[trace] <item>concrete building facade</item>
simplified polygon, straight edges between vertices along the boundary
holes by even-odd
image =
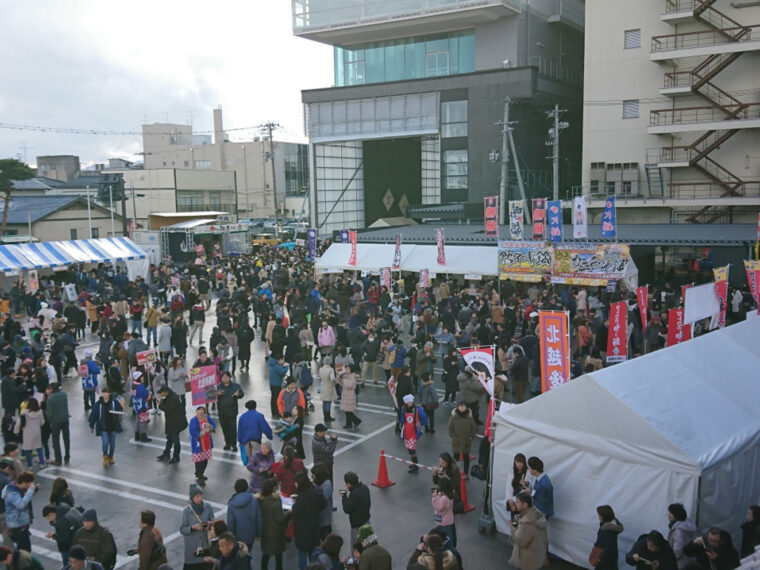
[[[207,170],[234,172],[237,183],[237,214],[240,219],[270,217],[274,216],[276,206],[281,217],[298,216],[304,206],[308,209],[307,193],[309,176],[306,146],[293,143],[267,140],[260,138],[244,142],[231,142],[224,130],[222,109],[214,109],[214,137],[203,135],[194,135],[191,126],[171,123],[158,123],[142,126],[145,169],[162,169],[166,168],[200,173]]]
[[[323,235],[339,229],[365,227],[379,218],[404,216],[409,206],[481,202],[484,196],[500,194],[502,127],[494,124],[503,119],[506,99],[511,99],[510,121],[528,198],[551,195],[552,168],[545,145],[549,123],[546,113],[558,103],[570,128],[563,132],[561,178],[564,187],[580,180],[580,170],[573,171],[580,159],[584,7],[582,0],[404,0],[391,2],[371,0],[292,0],[294,35],[334,45],[334,88],[302,91],[311,164],[311,223]],[[519,199],[513,169],[510,165],[507,199]]]
[[[38,175],[63,182],[67,182],[76,178],[80,175],[81,169],[79,157],[74,155],[51,155],[49,156],[38,156],[36,159]]]
[[[760,8],[754,3],[738,3],[727,0],[589,0],[586,15],[582,186],[573,190],[588,195],[591,223],[599,223],[605,196],[615,194],[620,223],[732,223],[756,221],[760,203],[760,71]]]

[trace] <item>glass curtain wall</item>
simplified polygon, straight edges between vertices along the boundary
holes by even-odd
[[[423,137],[421,143],[421,176],[422,181],[421,196],[422,205],[433,204],[439,204],[441,201],[440,169],[441,165],[440,156],[440,139],[437,137]]]
[[[475,38],[473,29],[454,32],[349,46],[335,46],[334,52],[335,86],[347,86],[460,74],[475,71]]]
[[[320,235],[328,235],[334,230],[364,227],[364,182],[362,141],[348,141],[337,143],[318,144],[314,145],[316,168],[315,174],[317,206],[317,218]]]

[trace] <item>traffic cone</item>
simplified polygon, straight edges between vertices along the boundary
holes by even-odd
[[[467,493],[465,478],[464,472],[460,472],[460,497],[464,505],[464,513],[470,512],[476,508],[476,507],[470,504],[468,500]]]
[[[380,488],[386,488],[395,484],[395,482],[389,479],[387,470],[386,459],[384,454],[384,450],[381,450],[380,455],[379,467],[378,472],[378,479],[371,484]]]

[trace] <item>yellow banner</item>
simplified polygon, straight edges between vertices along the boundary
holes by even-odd
[[[729,265],[713,269],[715,282],[724,282],[728,280]]]

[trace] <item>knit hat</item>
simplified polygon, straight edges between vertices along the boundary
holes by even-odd
[[[195,496],[199,494],[203,494],[203,492],[202,488],[198,485],[194,483],[192,483],[189,487],[189,498],[192,500]]]
[[[408,394],[403,397],[403,401],[405,404],[409,404],[414,402],[414,397],[412,394]]]
[[[69,550],[68,554],[69,558],[72,558],[78,560],[82,560],[82,561],[86,560],[86,553],[83,547],[78,545],[73,545]]]
[[[373,527],[367,524],[360,527],[357,537],[363,548],[366,548],[372,544],[377,543],[377,537],[375,534]]]
[[[97,515],[95,509],[86,509],[82,515],[82,520],[84,521],[88,521],[97,522]]]

